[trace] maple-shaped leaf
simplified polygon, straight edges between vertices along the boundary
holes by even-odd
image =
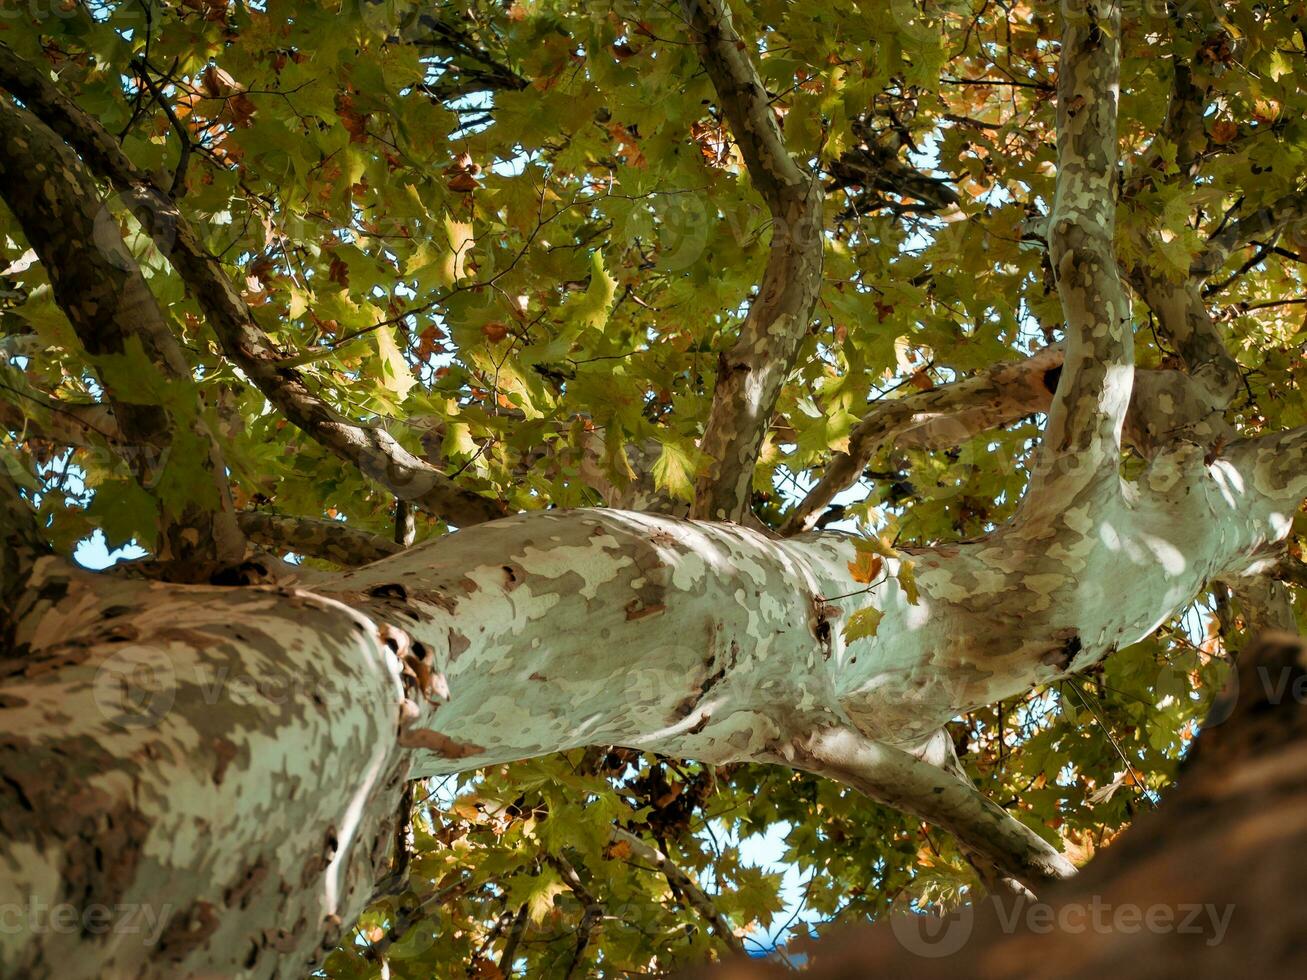
[[[857,549],[855,561],[847,563],[851,575],[856,582],[863,584],[868,584],[875,580],[880,573],[884,560],[877,554],[868,550]]]
[[[884,616],[882,611],[874,607],[866,607],[855,611],[849,618],[841,631],[846,644],[862,639],[874,637]]]

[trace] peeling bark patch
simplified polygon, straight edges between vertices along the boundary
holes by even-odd
[[[512,564],[505,564],[500,567],[504,575],[504,587],[506,591],[511,591],[517,588],[523,581],[526,577],[526,571],[519,566]]]
[[[161,958],[180,964],[194,951],[204,945],[217,929],[220,920],[212,904],[200,900],[183,912],[175,914],[163,931],[158,942],[158,953]]]
[[[449,658],[450,662],[457,660],[462,653],[469,649],[470,643],[467,637],[451,628],[449,631]]]
[[[639,620],[665,612],[667,608],[665,604],[655,604],[646,606],[641,599],[637,598],[630,601],[625,608],[625,618],[629,621]]]
[[[263,933],[263,945],[283,954],[289,954],[295,951],[298,944],[294,933],[283,929],[266,929]]]
[[[219,736],[213,740],[213,749],[217,759],[213,774],[214,785],[220,785],[231,762],[238,754],[237,746],[227,738]]]
[[[736,666],[739,650],[738,643],[732,640],[729,647],[730,653],[726,663],[719,665],[716,653],[710,654],[704,666],[706,676],[694,693],[677,704],[673,710],[673,722],[689,717],[698,708],[718,684],[722,682]],[[706,728],[711,716],[711,712],[706,712],[687,734],[696,734]],[[712,640],[712,633],[710,629],[710,643]]]
[[[247,868],[241,879],[226,890],[223,897],[224,904],[229,908],[247,908],[252,895],[268,874],[268,867],[261,857]]]
[[[402,733],[398,743],[405,748],[415,748],[428,749],[445,758],[454,759],[470,757],[486,751],[484,747],[468,742],[459,742],[431,729],[410,729]]]
[[[396,583],[385,583],[376,586],[368,590],[368,595],[375,598],[388,599],[396,599],[402,602],[406,602],[408,598],[408,594],[406,589],[402,584]]]
[[[825,603],[821,596],[814,596],[812,601],[814,612],[813,632],[821,651],[823,659],[830,660],[833,650],[833,641],[831,625],[831,621],[841,616],[841,609],[837,606]]]
[[[268,583],[273,580],[266,565],[256,561],[246,561],[237,565],[221,569],[212,574],[209,579],[209,583],[216,586],[235,587],[241,587]]]
[[[0,741],[0,839],[10,842],[23,841],[42,848],[48,841],[58,841],[62,851],[60,899],[84,908],[96,902],[111,907],[119,903],[134,881],[151,822],[132,804],[88,783],[101,772],[124,768],[121,760],[115,761],[94,741],[84,737],[38,746],[16,736]]]
[[[385,646],[393,653],[402,658],[406,658],[410,654],[412,642],[410,634],[387,623],[379,623],[378,628],[378,634]]]

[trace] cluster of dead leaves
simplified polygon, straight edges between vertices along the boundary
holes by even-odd
[[[442,171],[446,179],[446,185],[450,190],[460,193],[473,193],[479,186],[478,177],[483,169],[474,162],[470,154],[464,152],[459,155],[454,162]]]

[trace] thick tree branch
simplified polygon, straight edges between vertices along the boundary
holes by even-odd
[[[1243,613],[1245,628],[1250,635],[1273,631],[1289,634],[1298,634],[1298,627],[1292,597],[1288,588],[1283,582],[1265,573],[1234,580],[1230,583]]]
[[[576,931],[576,940],[571,958],[563,975],[563,980],[571,980],[582,968],[585,953],[589,947],[595,927],[601,922],[605,914],[604,908],[596,899],[582,881],[575,867],[563,855],[549,855],[549,861],[558,871],[563,881],[583,908],[583,915]]]
[[[1062,50],[1058,77],[1057,114],[1058,175],[1049,228],[1050,252],[1066,322],[1066,359],[1026,501],[1038,500],[1046,485],[1074,471],[1076,482],[1099,479],[1116,472],[1133,377],[1133,344],[1127,298],[1118,273],[1113,247],[1118,161],[1116,133],[1119,90],[1121,14],[1118,0],[1062,0]],[[1058,494],[1065,500],[1065,486]]]
[[[923,392],[913,392],[904,398],[876,403],[851,432],[848,452],[834,455],[821,477],[788,517],[780,532],[787,536],[813,529],[823,509],[839,494],[856,483],[864,467],[879,452],[890,448],[939,450],[952,448],[975,436],[1048,409],[1061,374],[1063,351],[1061,345],[1052,345],[1019,362],[1003,362],[973,376]],[[1223,437],[1228,441],[1231,431],[1218,410],[1210,405],[1206,391],[1187,375],[1173,370],[1138,370],[1123,434],[1124,441],[1141,455],[1149,458],[1180,436],[1211,446]]]
[[[1307,426],[1242,441],[1230,445],[1225,455],[1259,494],[1258,510],[1276,514],[1284,524],[1286,534],[1293,515],[1307,495]]]
[[[1172,161],[1184,180],[1192,178],[1197,157],[1208,141],[1203,121],[1208,95],[1208,85],[1195,77],[1193,65],[1184,60],[1175,43],[1182,29],[1177,23],[1172,32],[1171,58],[1172,70],[1171,93],[1161,128],[1144,153],[1142,164],[1126,185],[1125,197],[1134,197],[1152,177],[1162,178],[1168,167],[1168,161]]]
[[[1206,248],[1193,262],[1190,269],[1191,277],[1202,280],[1219,271],[1234,250],[1257,239],[1277,234],[1290,225],[1307,220],[1307,190],[1300,190],[1288,194],[1242,219],[1230,222],[1210,238]]]
[[[927,176],[899,158],[901,139],[897,131],[875,132],[864,119],[861,124],[855,123],[855,131],[862,139],[862,143],[848,149],[826,167],[832,179],[826,184],[826,192],[848,188],[859,188],[860,192],[848,213],[840,215],[841,221],[891,204],[889,197],[907,197],[919,202],[913,208],[927,212],[944,210],[958,203],[960,199],[947,180]]]
[[[411,43],[421,47],[429,47],[451,58],[435,87],[447,96],[465,95],[475,91],[522,90],[529,84],[529,80],[490,53],[463,27],[442,21],[433,13],[423,12],[418,15],[415,28],[404,33],[412,35],[419,27],[430,33],[424,37],[412,37]]]
[[[1135,267],[1130,276],[1132,286],[1157,317],[1163,334],[1169,339],[1183,359],[1188,373],[1203,387],[1213,407],[1224,410],[1236,395],[1242,382],[1242,374],[1237,363],[1227,348],[1217,325],[1212,319],[1202,295],[1200,282],[1192,279],[1177,283],[1151,274],[1141,267]]]
[[[922,548],[884,561],[886,574],[870,585],[858,580],[856,542],[836,533],[777,541],[734,524],[688,521],[607,509],[536,512],[441,536],[371,565],[290,589],[197,588],[82,574],[51,591],[50,627],[33,634],[29,646],[41,669],[5,677],[0,747],[17,745],[55,711],[74,721],[39,746],[0,758],[0,795],[36,801],[0,807],[0,850],[13,862],[15,891],[61,902],[71,888],[60,874],[71,846],[114,850],[133,871],[88,887],[156,889],[168,881],[182,909],[245,878],[247,847],[258,847],[270,870],[249,885],[252,903],[295,902],[280,921],[341,921],[356,915],[383,869],[403,780],[465,771],[589,745],[620,745],[718,765],[738,761],[782,763],[823,772],[947,828],[990,862],[1022,866],[1014,877],[1041,880],[1067,871],[1039,842],[954,776],[895,745],[920,745],[952,717],[1084,668],[1151,633],[1213,579],[1242,575],[1277,557],[1307,486],[1303,429],[1214,457],[1192,443],[1158,455],[1135,480],[1136,496],[1100,494],[1051,521],[1011,525],[980,540]],[[160,960],[152,947],[69,945],[65,937],[28,929],[6,946],[8,972],[24,976],[35,962],[78,972],[146,974]],[[157,690],[138,657],[163,658],[167,707],[148,724],[122,727],[89,679],[115,670],[124,711],[150,705]],[[283,794],[225,834],[199,837],[195,850],[171,851],[165,846],[203,815],[234,813],[252,785]],[[238,973],[249,951],[223,934],[200,936],[167,970]],[[274,711],[252,711],[247,693],[229,697],[227,676],[265,676],[276,690],[301,692]],[[323,860],[323,841],[378,786],[385,790],[362,810],[366,824]],[[324,884],[283,895],[278,883],[322,858]],[[299,964],[322,947],[323,934],[308,930],[288,938],[284,952]],[[843,623],[869,608],[881,614],[874,635],[848,635]],[[87,769],[76,746],[112,746],[104,764]],[[67,812],[71,830],[35,815]],[[192,871],[231,858],[218,876]],[[134,820],[131,837],[118,833],[124,811]],[[901,575],[910,559],[916,587]]]
[[[15,390],[9,393],[21,399],[20,403],[0,400],[0,428],[6,429],[20,439],[34,439],[70,448],[91,448],[106,444],[113,446],[122,442],[123,437],[111,408],[107,405],[96,403],[64,403],[32,391]]]
[[[1204,302],[1199,281],[1177,282],[1154,273],[1141,263],[1129,270],[1129,283],[1159,319],[1161,329],[1184,360],[1188,372],[1204,388],[1213,407],[1224,411],[1237,392],[1243,378]],[[1135,195],[1151,175],[1163,170],[1172,159],[1183,180],[1191,184],[1197,161],[1208,140],[1203,120],[1208,101],[1209,85],[1206,78],[1195,75],[1195,66],[1184,61],[1173,40],[1182,28],[1178,21],[1173,31],[1171,58],[1173,67],[1172,90],[1162,128],[1145,153],[1145,164],[1127,186],[1126,196]],[[1143,248],[1149,251],[1155,243],[1144,241]]]
[[[1072,876],[1076,868],[1049,843],[981,793],[973,785],[902,750],[865,737],[851,728],[822,730],[797,743],[795,757],[784,762],[838,780],[877,801],[919,817],[948,831],[968,848],[982,856],[1000,870],[1035,891],[1051,882]]]
[[[256,511],[242,511],[237,515],[241,528],[250,539],[273,550],[287,551],[349,567],[365,565],[402,551],[404,546],[383,537],[353,528],[339,521],[280,515]]]
[[[244,556],[244,539],[236,525],[225,463],[219,446],[203,420],[189,367],[136,263],[120,239],[116,219],[100,201],[91,177],[75,154],[33,114],[0,97],[0,140],[6,148],[0,159],[0,191],[48,273],[55,298],[96,367],[133,458],[128,458],[140,482],[148,488],[167,464],[169,450],[181,453],[183,433],[200,444],[195,454],[207,476],[208,488],[194,487],[186,503],[160,498],[159,556],[162,560],[236,562]],[[182,398],[165,397],[139,371],[145,364],[157,371],[160,382],[185,393]],[[144,362],[133,363],[133,351],[138,351]]]
[[[1003,362],[973,376],[923,392],[915,392],[903,398],[877,402],[850,433],[848,452],[834,455],[822,477],[790,515],[780,533],[788,535],[811,529],[822,510],[841,492],[856,483],[862,471],[876,453],[886,448],[949,449],[984,431],[1012,423],[1031,414],[1047,410],[1059,378],[1064,355],[1061,346],[1049,346],[1020,362]]]
[[[1307,801],[1307,709],[1297,694],[1307,682],[1307,649],[1297,637],[1273,632],[1259,637],[1241,656],[1236,694],[1219,700],[1183,765],[1178,784],[1156,811],[1144,814],[1073,879],[1048,890],[1035,905],[1027,899],[992,896],[939,922],[905,912],[895,921],[859,926],[802,948],[812,980],[908,975],[919,980],[950,980],[959,976],[997,980],[1050,972],[1077,980],[1236,975],[1290,977],[1301,973],[1300,937],[1306,924],[1300,897],[1302,876],[1307,872],[1307,832],[1302,817]],[[703,980],[763,980],[791,975],[781,964],[742,960],[693,974]]]
[[[33,112],[77,150],[90,167],[113,184],[146,218],[147,229],[201,306],[225,353],[274,406],[308,435],[398,496],[461,527],[500,517],[507,511],[503,504],[460,487],[441,472],[408,451],[382,428],[352,421],[335,410],[311,389],[306,379],[269,340],[219,262],[201,243],[196,231],[164,189],[132,163],[109,133],[58,89],[45,75],[0,41],[0,84],[24,102]]]
[[[748,507],[754,468],[777,398],[805,336],[820,284],[823,251],[821,183],[795,163],[786,149],[766,91],[749,56],[749,47],[735,32],[725,0],[682,0],[682,9],[699,45],[701,59],[747,166],[749,177],[772,213],[772,238],[765,271],[734,345],[720,355],[715,393],[701,446],[709,461],[697,483],[693,516],[712,519],[741,521]]]

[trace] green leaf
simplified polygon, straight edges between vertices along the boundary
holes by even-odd
[[[882,611],[874,607],[865,607],[854,612],[845,624],[842,631],[845,642],[850,643],[860,639],[870,638],[874,637],[884,616]]]
[[[656,487],[669,493],[676,498],[692,502],[694,495],[693,485],[696,467],[695,462],[697,451],[679,442],[669,441],[663,444],[661,452],[652,469]]]

